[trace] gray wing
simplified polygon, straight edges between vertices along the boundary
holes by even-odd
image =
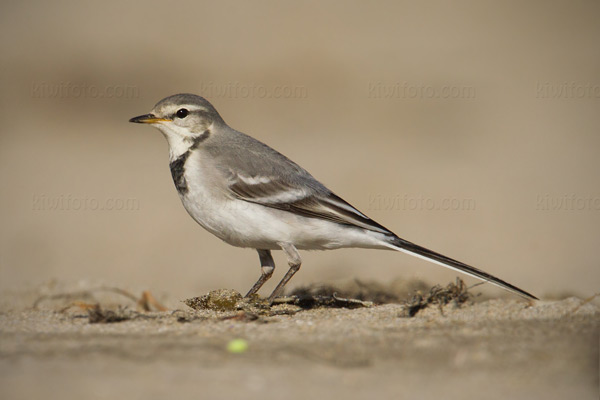
[[[229,188],[236,197],[242,200],[289,212],[306,217],[324,219],[341,224],[353,226],[386,234],[392,234],[391,232],[359,211],[341,198],[330,191],[326,193],[315,191],[310,188],[291,184],[277,177],[246,177],[237,174],[237,179],[232,181]]]
[[[332,192],[301,167],[280,153],[261,142],[240,132],[233,130],[226,132],[225,143],[213,146],[209,145],[205,148],[212,156],[221,172],[229,180],[226,188],[232,196],[245,201],[311,218],[317,218],[387,234],[393,234],[387,229],[371,219]]]

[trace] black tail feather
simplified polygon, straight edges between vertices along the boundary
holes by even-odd
[[[424,258],[431,261],[441,264],[445,267],[459,271],[466,274],[491,283],[511,292],[515,293],[527,299],[539,300],[538,298],[527,292],[498,278],[476,268],[450,258],[438,253],[395,236],[391,238],[390,243],[399,250],[407,252]]]

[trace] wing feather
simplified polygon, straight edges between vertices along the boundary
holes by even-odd
[[[274,177],[247,177],[234,173],[234,178],[229,188],[234,195],[239,199],[272,208],[286,211],[309,218],[317,218],[331,221],[340,224],[353,226],[386,234],[392,234],[389,230],[372,220],[340,197],[329,191],[321,193],[308,186],[301,187]]]

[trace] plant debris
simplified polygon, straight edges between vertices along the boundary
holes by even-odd
[[[244,299],[239,292],[229,289],[219,289],[210,292],[206,295],[184,300],[184,304],[197,311],[206,310],[221,312],[236,312],[236,314],[223,318],[250,321],[256,320],[259,316],[292,315],[303,309],[312,309],[320,307],[333,308],[351,308],[370,307],[374,303],[366,301],[341,297],[337,295],[337,289],[330,286],[321,286],[315,291],[306,288],[296,292],[292,295],[278,298],[270,306],[267,300],[255,295]]]
[[[355,280],[340,287],[329,285],[313,285],[301,287],[294,290],[287,296],[277,298],[271,305],[266,299],[256,295],[245,298],[237,291],[229,289],[214,290],[203,296],[191,298],[182,302],[193,310],[218,312],[217,316],[212,314],[177,311],[172,316],[182,323],[215,318],[222,320],[269,322],[263,318],[281,315],[293,315],[300,311],[321,308],[341,308],[352,309],[370,307],[377,304],[398,303],[404,305],[401,317],[413,317],[421,310],[433,305],[438,305],[441,313],[445,305],[452,302],[458,307],[472,297],[463,281],[459,279],[443,288],[435,285],[425,296],[420,290],[426,287],[421,281],[394,281],[386,285],[378,283]],[[115,323],[140,318],[159,318],[145,313],[152,311],[166,311],[167,309],[158,302],[150,292],[144,291],[139,298],[127,291],[114,287],[100,287],[95,289],[41,296],[34,302],[33,307],[38,308],[43,302],[62,304],[60,312],[66,312],[72,308],[85,311],[90,323]],[[125,297],[135,304],[137,311],[130,309],[123,305],[98,301],[97,296],[101,292],[109,292]],[[402,301],[410,287],[416,293],[408,300]]]
[[[116,287],[100,287],[95,289],[41,296],[34,301],[33,308],[37,309],[42,303],[52,301],[67,301],[70,303],[60,309],[62,313],[73,307],[77,307],[86,310],[96,307],[99,303],[96,299],[95,293],[104,292],[114,293],[127,298],[135,303],[138,310],[143,311],[167,311],[168,309],[159,303],[153,295],[148,291],[143,291],[139,298],[127,291]]]
[[[260,319],[260,315],[252,313],[245,311],[240,311],[233,315],[229,315],[221,318],[221,320],[234,320],[238,321],[247,322],[255,321]]]
[[[125,321],[134,319],[140,316],[140,314],[132,310],[122,307],[118,307],[116,310],[104,309],[97,303],[95,306],[88,309],[89,322],[93,324],[96,323],[113,323]]]
[[[403,317],[413,317],[420,311],[432,305],[438,305],[440,311],[443,316],[443,306],[444,306],[452,302],[456,307],[460,307],[464,303],[469,300],[472,295],[468,291],[467,287],[462,279],[456,277],[456,283],[449,283],[444,289],[439,285],[433,286],[425,296],[419,291],[403,304],[403,310],[400,316]]]
[[[323,297],[329,297],[333,305],[337,304],[342,307],[344,305],[335,301],[334,296],[338,299],[349,299],[372,303],[375,305],[395,303],[401,303],[406,297],[416,290],[424,290],[428,288],[424,282],[416,280],[411,281],[399,280],[395,280],[386,285],[378,282],[364,281],[357,279],[339,286],[325,285],[310,285],[297,288],[290,293],[290,296],[295,296],[299,298],[301,302],[310,301],[311,297],[321,298],[322,303],[324,301]],[[314,306],[329,306],[326,304],[320,304],[318,300]]]
[[[297,306],[305,310],[323,307],[324,308],[347,308],[351,309],[367,307],[373,307],[373,302],[339,297],[335,288],[332,288],[331,294],[320,290],[321,294],[315,295],[307,292],[279,298],[274,301],[273,305],[285,304],[289,304]]]
[[[288,295],[276,298],[270,306],[267,301],[255,294],[249,298],[243,298],[241,294],[235,290],[225,289],[214,290],[203,296],[191,298],[183,301],[187,306],[197,311],[210,311],[236,313],[222,317],[228,319],[249,321],[258,320],[254,316],[292,315],[301,310],[306,310],[318,308],[343,308],[352,309],[370,307],[377,304],[396,303],[401,303],[411,291],[425,289],[425,284],[420,281],[393,281],[387,285],[374,282],[366,282],[358,280],[354,280],[340,287],[325,284],[311,285],[297,288]],[[185,318],[181,322],[188,322]]]
[[[231,311],[235,311],[241,308],[243,299],[241,294],[235,290],[227,289],[218,289],[212,291],[205,295],[184,300],[184,304],[195,310]]]
[[[275,304],[271,306],[266,299],[262,299],[258,295],[254,295],[248,298],[244,298],[239,292],[231,289],[220,289],[209,292],[205,295],[188,299],[183,301],[187,306],[197,311],[211,311],[233,313],[220,318],[243,321],[256,321],[262,316],[287,315],[292,315],[299,311],[299,307],[286,304]]]
[[[571,311],[571,314],[575,314],[580,308],[587,304],[591,302],[596,298],[600,296],[600,292],[599,292],[581,301],[581,303]]]

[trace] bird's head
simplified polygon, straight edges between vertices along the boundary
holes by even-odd
[[[160,130],[168,140],[173,156],[181,154],[194,145],[205,139],[211,134],[210,130],[215,125],[224,124],[223,120],[212,104],[202,97],[191,94],[177,94],[163,99],[156,104],[150,113],[131,118],[128,122],[150,124]]]

